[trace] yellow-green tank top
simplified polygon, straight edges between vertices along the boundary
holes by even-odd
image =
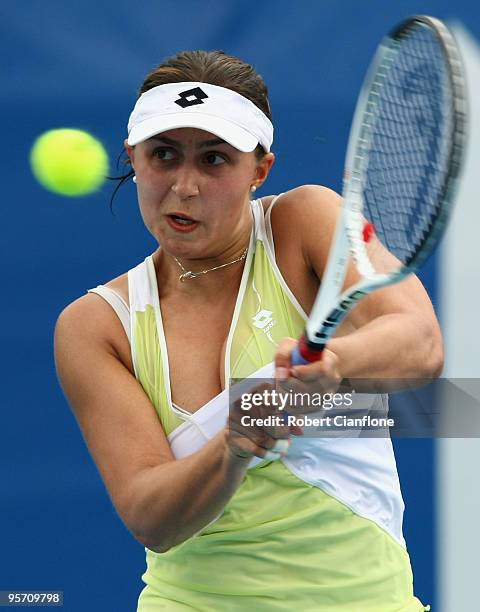
[[[218,519],[186,541],[161,554],[147,550],[147,568],[142,578],[146,585],[139,598],[138,612],[177,611],[233,611],[271,612],[300,610],[307,612],[417,612],[427,610],[413,594],[412,572],[401,530],[403,506],[390,440],[366,439],[344,440],[333,439],[299,440],[294,442],[285,461],[262,462],[248,471],[243,482]],[[252,202],[253,230],[236,306],[227,343],[224,380],[246,377],[273,360],[277,344],[286,336],[299,337],[303,331],[305,314],[284,281],[276,264],[269,214],[264,217],[261,200]],[[167,436],[186,420],[182,410],[172,405],[167,353],[152,257],[148,258],[129,273],[129,288],[132,354],[136,375],[155,408]]]

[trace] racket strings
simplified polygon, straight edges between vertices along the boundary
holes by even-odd
[[[418,23],[402,36],[392,41],[371,89],[366,116],[365,131],[368,135],[368,152],[363,162],[366,167],[363,204],[366,218],[374,224],[378,238],[396,258],[398,268],[409,264],[424,244],[440,212],[445,175],[448,169],[452,124],[452,96],[447,62],[438,40],[432,30]],[[381,267],[389,267],[386,259]],[[372,123],[371,114],[377,115]]]

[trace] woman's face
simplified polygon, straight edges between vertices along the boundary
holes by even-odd
[[[209,132],[193,128],[182,128],[161,133],[133,147],[126,146],[136,175],[140,209],[145,225],[166,251],[176,256],[188,258],[216,257],[228,250],[228,244],[245,234],[251,224],[251,214],[248,202],[251,185],[258,185],[264,181],[274,160],[273,154],[267,154],[260,162],[254,152],[246,153],[241,152]]]

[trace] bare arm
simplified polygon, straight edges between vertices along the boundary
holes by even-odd
[[[63,311],[57,323],[55,337],[56,364],[61,384],[74,412],[87,444],[106,486],[116,510],[127,527],[142,544],[155,551],[164,551],[188,538],[208,524],[218,516],[243,480],[251,454],[244,458],[236,456],[227,439],[227,430],[223,431],[196,453],[182,460],[175,460],[155,410],[136,379],[119,357],[114,340],[123,334],[121,325],[108,305],[94,296],[90,295],[79,299]]]
[[[340,378],[426,378],[440,375],[443,363],[443,350],[440,329],[430,299],[417,277],[413,275],[401,283],[375,292],[364,299],[354,308],[340,332],[328,345],[330,354],[326,359],[309,366],[299,366],[297,370],[299,377],[319,371],[331,364]],[[306,271],[305,278],[315,278],[317,283],[322,278],[339,209],[340,197],[330,190],[313,186],[305,186],[292,191],[284,199],[283,205],[277,212],[277,218],[273,219],[276,245],[281,245],[283,239],[291,244],[296,238],[302,246],[302,259]],[[360,278],[352,263],[346,275],[345,288],[352,285]],[[276,365],[285,366],[285,346]]]

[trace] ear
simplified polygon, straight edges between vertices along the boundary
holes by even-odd
[[[264,154],[263,158],[258,161],[255,170],[253,179],[253,183],[256,187],[260,187],[264,183],[267,178],[271,168],[275,160],[275,155],[271,152]]]
[[[134,169],[134,155],[135,147],[128,144],[128,142],[126,138],[124,141],[124,146],[131,163],[132,169]]]

